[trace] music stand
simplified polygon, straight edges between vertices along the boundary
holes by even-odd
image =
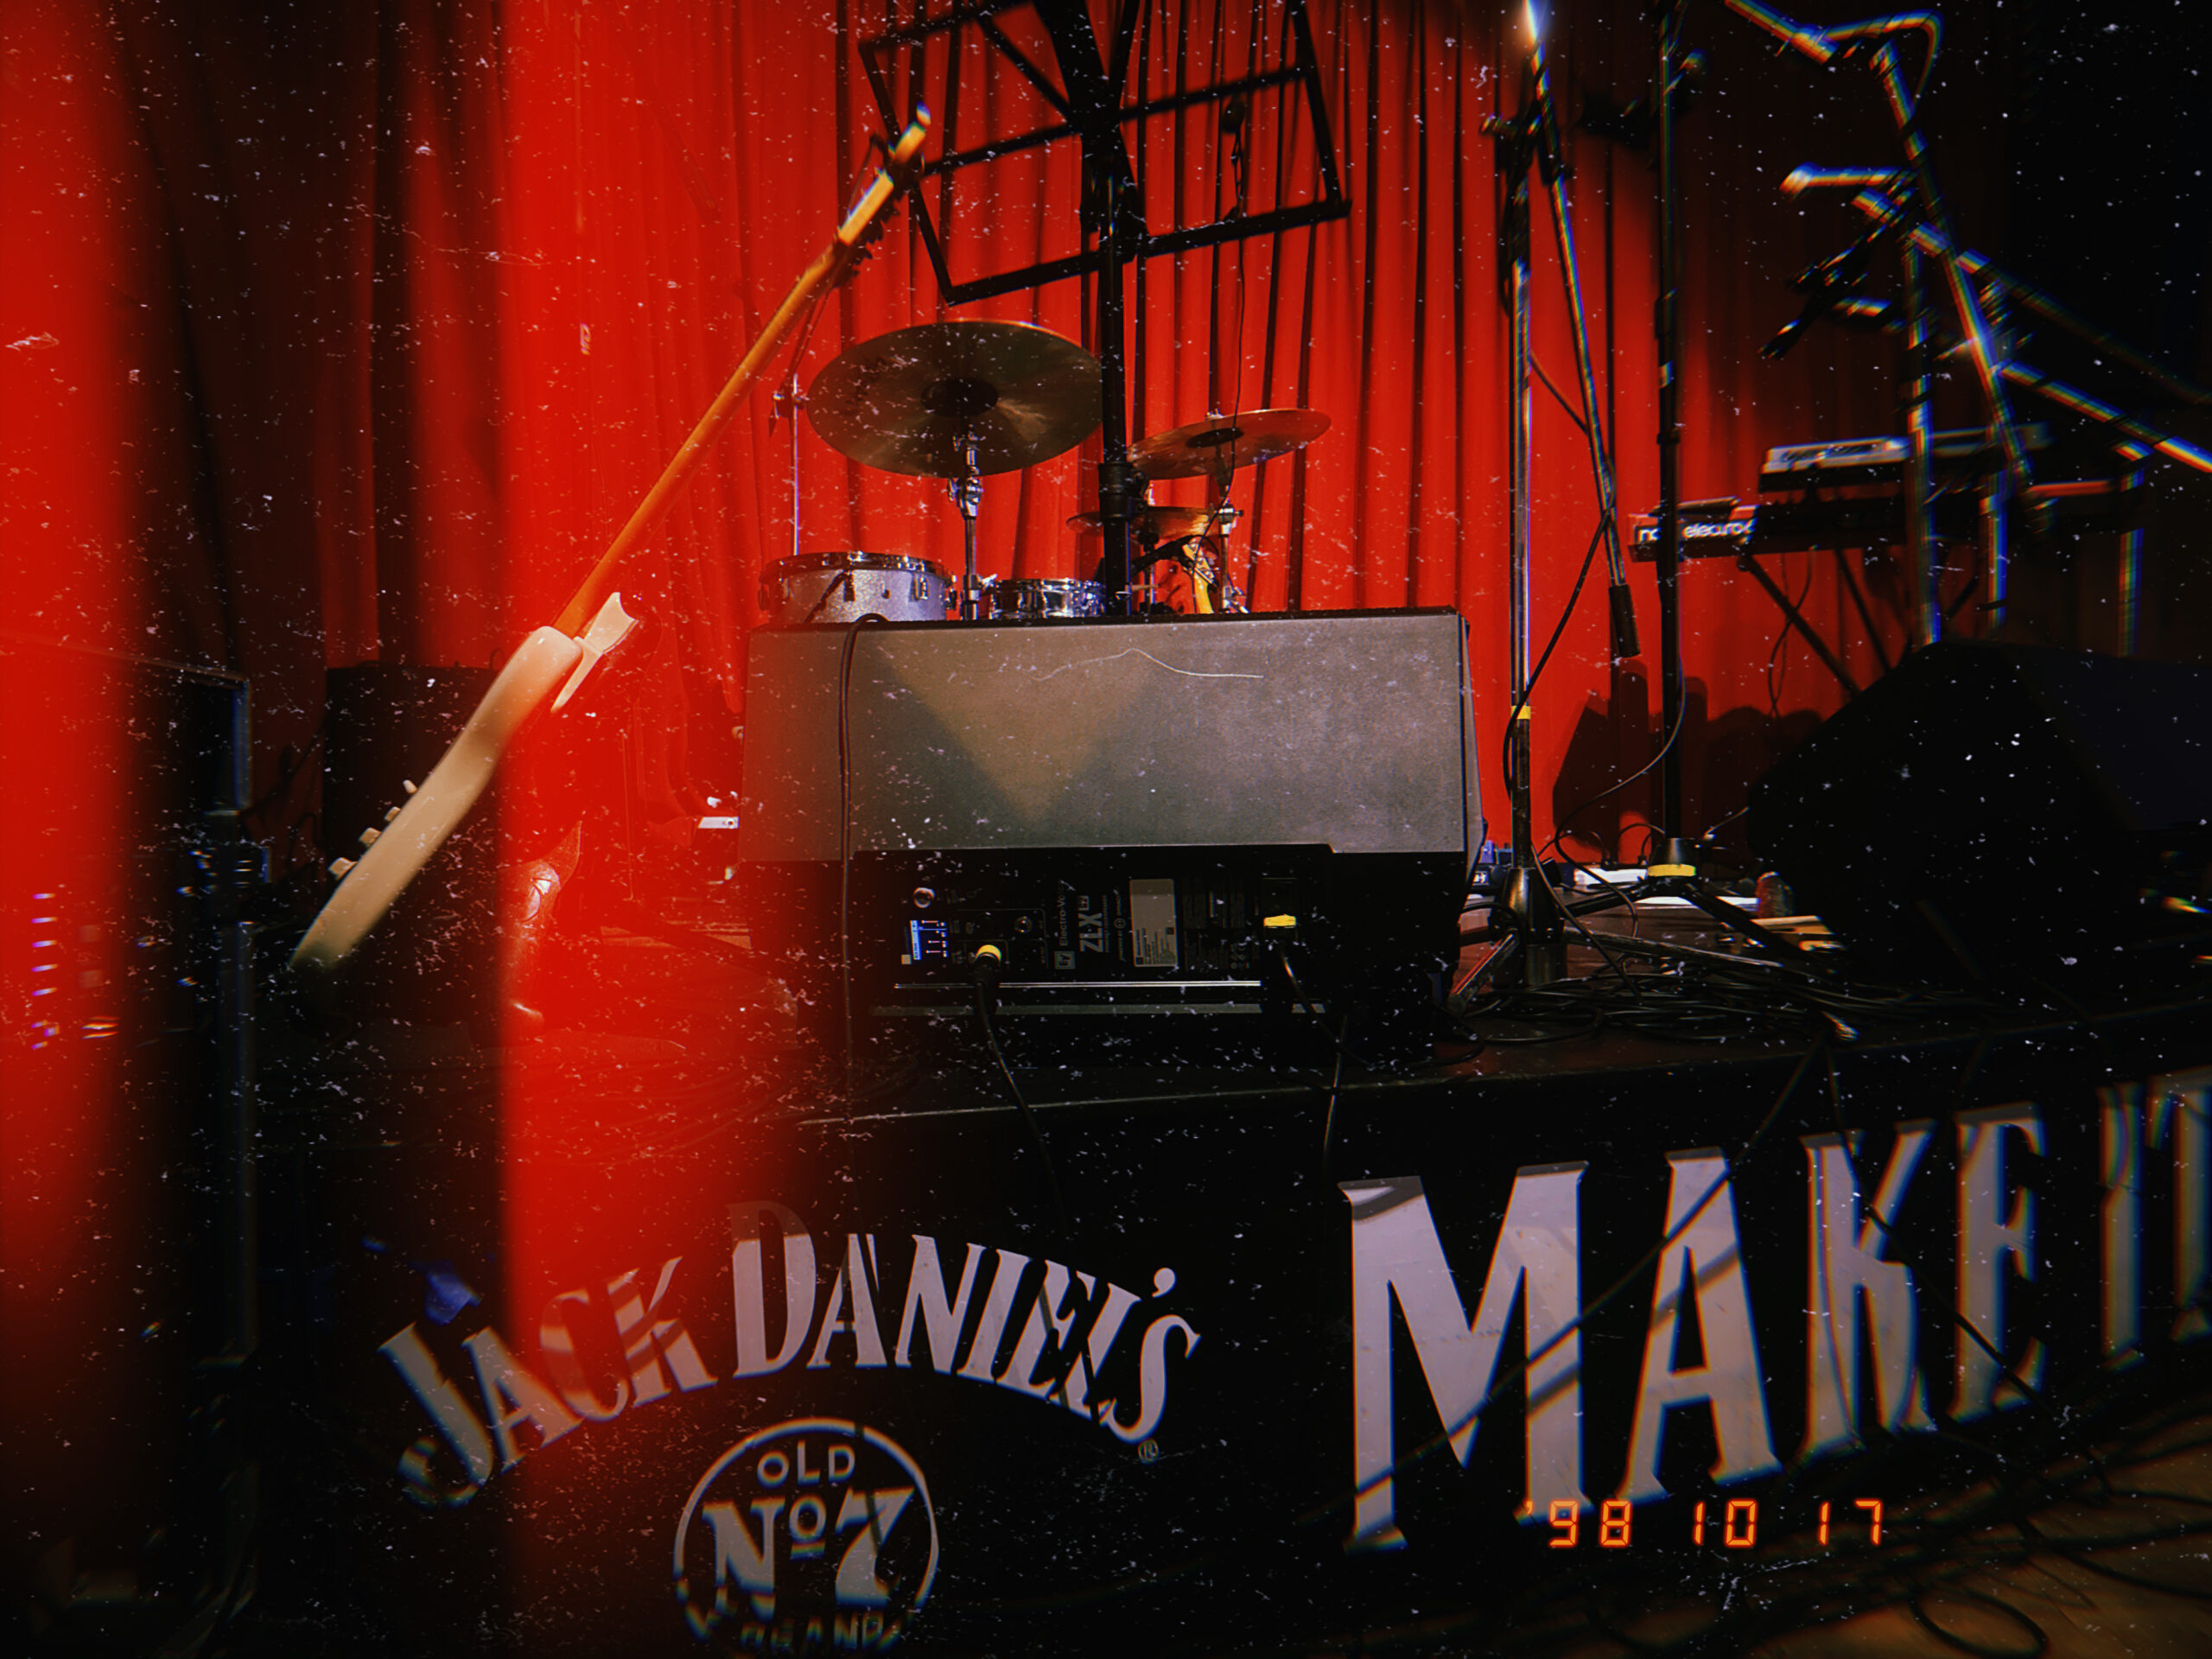
[[[930,41],[944,39],[945,86],[927,91],[926,102],[941,111],[944,150],[923,170],[938,183],[934,213],[923,188],[914,193],[914,218],[947,305],[957,305],[1088,274],[1097,280],[1095,353],[1102,365],[1102,452],[1097,480],[1108,614],[1130,613],[1130,525],[1142,484],[1128,464],[1128,366],[1123,342],[1123,270],[1130,264],[1338,219],[1348,213],[1304,0],[1281,0],[1280,63],[1252,74],[1134,104],[1126,101],[1143,0],[1119,0],[1109,58],[1093,29],[1084,0],[968,0],[932,18],[921,5],[915,17],[859,42],[859,54],[887,128],[896,126],[892,69],[900,54],[908,54],[910,81],[922,78]],[[1243,99],[1273,90],[1286,96],[1301,92],[1315,149],[1319,191],[1309,201],[1284,201],[1255,213],[1237,207],[1215,220],[1153,232],[1123,130],[1155,118]],[[965,169],[1073,138],[1081,144],[1084,184],[1080,207],[1081,253],[957,280],[946,250],[955,223],[954,178]],[[959,148],[960,75],[963,31],[972,30],[1027,84],[1058,118],[1027,132],[1001,134]],[[1032,12],[1051,46],[1058,81],[1014,40],[1001,20],[1018,10]]]

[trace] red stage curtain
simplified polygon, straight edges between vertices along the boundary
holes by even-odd
[[[16,422],[40,442],[102,398],[131,431],[17,471],[10,536],[47,589],[40,626],[238,668],[256,682],[264,826],[285,859],[310,855],[298,834],[322,665],[365,661],[488,664],[551,613],[658,470],[830,225],[878,119],[853,46],[904,6],[386,0],[373,8],[124,5],[44,25],[104,66],[69,94],[103,162],[41,142],[45,94],[11,93],[29,142],[10,148],[13,185],[33,196],[98,175],[79,212],[128,254],[130,348],[77,329],[64,343],[104,376],[137,367],[128,394],[39,381],[35,352],[11,352]],[[1150,264],[1130,340],[1144,364],[1135,430],[1159,430],[1218,406],[1303,404],[1334,421],[1311,449],[1238,480],[1258,608],[1455,604],[1473,626],[1480,717],[1501,728],[1506,703],[1503,319],[1495,283],[1497,180],[1480,120],[1522,97],[1517,8],[1316,0],[1312,17],[1351,217],[1329,226]],[[1686,493],[1744,493],[1768,443],[1882,430],[1894,424],[1885,347],[1818,332],[1778,365],[1754,353],[1795,305],[1783,279],[1850,231],[1840,206],[1782,204],[1773,185],[1797,161],[1886,161],[1895,154],[1871,77],[1775,59],[1752,29],[1715,11],[1694,20],[1713,59],[1707,97],[1686,122]],[[762,390],[669,520],[632,589],[665,632],[649,672],[664,729],[708,733],[720,746],[639,746],[648,814],[673,817],[730,783],[737,758],[712,701],[741,721],[743,652],[761,570],[791,546],[789,434]],[[1693,566],[1683,583],[1686,649],[1698,728],[1684,735],[1694,830],[1730,809],[1777,737],[1835,704],[1837,690],[1745,577],[1719,563]],[[1600,389],[1630,508],[1653,497],[1650,194],[1647,160],[1577,132],[1573,187]],[[1656,613],[1647,570],[1637,573],[1645,662],[1609,664],[1599,594],[1587,594],[1547,674],[1535,726],[1539,830],[1650,749]],[[938,485],[865,471],[800,432],[801,542],[958,559],[957,524]],[[970,273],[1072,248],[1077,176],[1066,146],[963,175],[960,229]],[[1069,575],[1090,563],[1064,521],[1088,503],[1094,444],[987,489],[983,566],[999,575]],[[1547,398],[1538,415],[1536,609],[1548,631],[1593,525],[1580,434]],[[1611,0],[1554,10],[1561,111],[1571,122],[1592,91],[1624,102],[1647,79],[1650,36],[1637,5]],[[945,314],[917,238],[902,224],[822,320],[802,378],[852,340]],[[1154,0],[1144,19],[1146,83],[1161,92],[1246,67],[1254,10],[1211,0]],[[1217,212],[1221,129],[1203,110],[1151,124],[1135,140],[1155,228]],[[1992,153],[1972,41],[1955,30],[1931,111],[1942,165],[1976,235]],[[1043,106],[1015,73],[976,48],[968,54],[958,139],[1035,122]],[[1801,556],[1776,567],[1863,679],[1875,669],[1829,559]],[[124,514],[141,528],[73,543],[128,572],[117,582],[40,555],[57,500]],[[1253,198],[1302,173],[1312,136],[1262,100],[1254,121]],[[965,308],[1089,337],[1084,284],[1070,282]],[[1537,353],[1554,382],[1572,391],[1568,340],[1540,202]],[[1889,647],[1898,644],[1897,574],[1879,557],[1867,569]],[[63,57],[16,58],[19,85],[50,90]],[[35,297],[13,308],[11,340],[48,333]],[[1485,797],[1498,823],[1504,798],[1485,742]]]

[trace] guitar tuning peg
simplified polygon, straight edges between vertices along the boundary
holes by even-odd
[[[357,861],[347,858],[340,858],[333,861],[329,867],[329,872],[333,879],[341,879],[354,868]]]
[[[405,793],[411,796],[416,792],[417,785],[411,779],[403,779],[403,788]]]
[[[366,847],[372,844],[379,838],[382,832],[379,829],[373,826],[364,830],[360,836],[359,840],[361,845]]]
[[[395,821],[399,815],[402,809],[398,807],[394,807],[388,810],[385,816],[384,822],[388,824]]]

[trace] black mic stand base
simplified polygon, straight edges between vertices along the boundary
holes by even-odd
[[[1510,976],[1518,988],[1537,989],[1559,982],[1566,977],[1565,920],[1549,885],[1534,864],[1516,864],[1507,871],[1503,887],[1493,903],[1491,932],[1510,935],[1516,946]]]
[[[1644,879],[1630,890],[1624,901],[1633,903],[1656,898],[1676,899],[1689,903],[1719,923],[1724,931],[1754,943],[1763,953],[1786,960],[1801,968],[1810,969],[1799,950],[1789,942],[1777,939],[1726,899],[1698,872],[1694,845],[1672,834],[1667,837],[1661,855],[1647,865]]]

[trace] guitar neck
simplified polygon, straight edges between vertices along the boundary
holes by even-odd
[[[800,316],[849,268],[883,210],[915,172],[930,116],[919,110],[862,197],[842,220],[831,241],[805,270],[722,389],[553,625],[536,630],[501,671],[458,738],[422,785],[385,825],[366,831],[361,857],[333,871],[341,878],[291,958],[295,968],[331,970],[349,956],[474,806],[516,733],[550,699],[556,709],[631,621],[611,599],[622,566],[644,540],[736,411]]]
[[[911,174],[931,123],[926,109],[918,111],[866,193],[842,221],[830,243],[801,275],[733,374],[563,612],[555,626],[569,633],[576,632],[614,589],[621,567],[641,543],[765,372],[791,329],[816,299],[836,284],[853,261],[877,218]]]

